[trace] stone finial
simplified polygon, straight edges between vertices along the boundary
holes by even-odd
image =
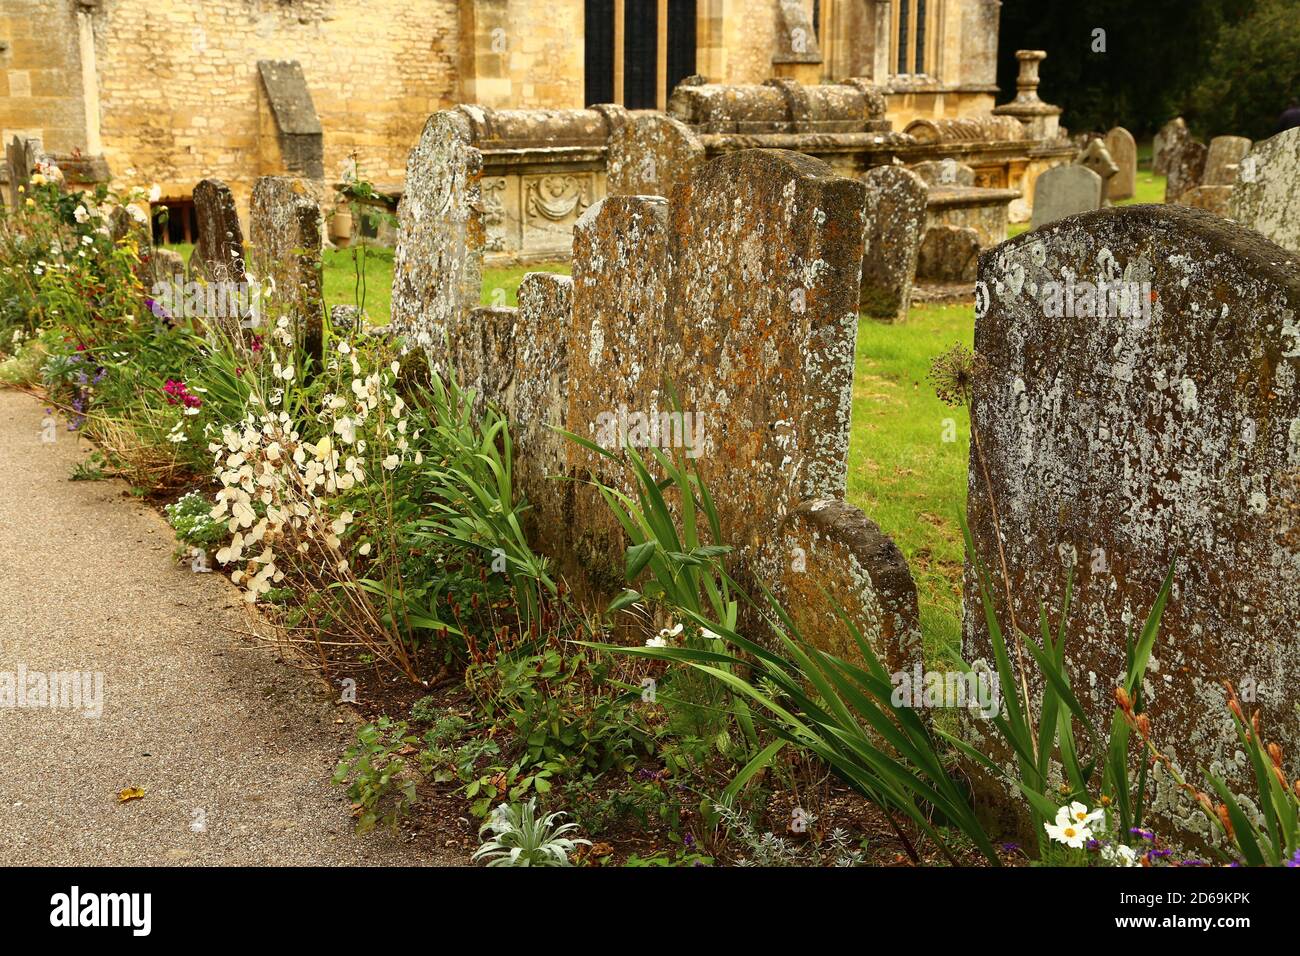
[[[1016,55],[1020,65],[1020,72],[1017,81],[1017,95],[1011,103],[995,107],[992,113],[1016,117],[1025,125],[1031,138],[1042,141],[1054,141],[1058,134],[1061,108],[1043,102],[1037,92],[1040,81],[1039,66],[1047,55],[1043,50],[1019,50]]]

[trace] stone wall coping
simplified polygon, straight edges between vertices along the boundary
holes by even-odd
[[[933,207],[956,208],[967,206],[978,206],[1001,202],[1008,203],[1022,197],[1022,192],[1016,189],[1006,188],[972,187],[945,187],[931,187],[927,199],[927,205]]]

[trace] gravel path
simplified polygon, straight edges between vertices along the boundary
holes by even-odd
[[[236,589],[219,574],[196,574],[173,560],[174,537],[159,515],[130,496],[123,481],[69,482],[69,469],[92,449],[59,425],[54,443],[40,441],[43,407],[31,396],[0,389],[0,865],[339,865],[464,863],[463,854],[436,846],[434,837],[382,831],[356,838],[343,789],[328,779],[342,749],[351,740],[355,721],[333,703],[325,683],[276,661],[276,652],[238,633],[253,626]],[[73,671],[103,673],[102,716],[90,719],[74,709],[4,705],[4,681],[22,667],[32,672]],[[119,804],[118,792],[129,787],[143,788],[144,798]]]

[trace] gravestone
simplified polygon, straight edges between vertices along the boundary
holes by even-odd
[[[568,428],[569,381],[568,364],[570,334],[573,328],[573,279],[564,275],[527,273],[518,289],[518,314],[514,340],[514,387],[510,418],[511,436],[516,449],[515,484],[530,505],[523,522],[529,537],[546,554],[563,555],[573,532],[572,500],[575,488],[568,462],[572,442],[557,430]]]
[[[1300,127],[1284,132],[1256,144],[1239,165],[1238,177],[1231,196],[1230,216],[1242,225],[1266,236],[1281,246],[1293,252],[1300,252]]]
[[[1123,127],[1114,127],[1105,136],[1105,147],[1118,168],[1108,187],[1108,199],[1115,201],[1132,198],[1135,194],[1136,188],[1137,150],[1136,143],[1131,133]]]
[[[289,327],[301,342],[306,353],[318,363],[322,360],[323,337],[322,218],[319,206],[302,180],[284,177],[259,177],[253,189],[250,211],[251,270],[261,288],[270,290],[261,307],[262,323],[274,327],[281,317],[288,317]]]
[[[866,188],[866,256],[862,264],[860,311],[873,318],[890,322],[906,320],[925,226],[928,189],[925,180],[913,171],[900,166],[881,166],[869,170],[862,180]]]
[[[705,149],[698,136],[681,121],[658,111],[647,110],[628,112],[625,122],[614,127],[609,136],[607,151],[607,195],[654,195],[668,197],[678,185],[705,161]]]
[[[651,428],[675,411],[665,383],[666,313],[671,273],[669,262],[669,201],[655,196],[618,196],[599,201],[584,213],[574,228],[573,295],[574,322],[568,355],[569,393],[567,420],[571,431],[617,454],[640,420],[626,416],[647,414]],[[585,485],[574,490],[573,516],[582,552],[580,556],[587,574],[617,580],[624,553],[622,532],[599,493]],[[636,493],[625,471],[591,450],[576,445],[569,458],[573,468],[625,493]],[[683,417],[680,427],[682,445],[692,442],[697,432]],[[682,407],[694,427],[698,410]],[[685,453],[698,456],[704,449],[688,448]]]
[[[932,282],[947,283],[968,283],[973,285],[977,278],[978,258],[980,251],[980,239],[978,231],[973,228],[953,225],[934,225],[927,230],[919,255],[917,273],[918,279]]]
[[[1108,725],[1126,662],[1126,635],[1140,631],[1171,565],[1175,581],[1143,687],[1154,742],[1201,788],[1201,765],[1226,776],[1235,793],[1256,793],[1225,704],[1224,680],[1252,690],[1269,739],[1279,741],[1290,759],[1300,745],[1300,721],[1292,688],[1300,663],[1300,387],[1300,260],[1258,234],[1202,211],[1178,206],[1146,205],[1100,210],[1017,238],[982,255],[980,277],[989,290],[989,307],[977,318],[975,343],[986,367],[974,380],[971,416],[980,441],[972,444],[968,512],[975,554],[990,571],[1004,629],[1008,624],[1006,591],[1020,628],[1037,634],[1040,602],[1056,628],[1068,569],[1074,567],[1073,597],[1063,642],[1073,687],[1097,726]],[[1205,840],[1207,821],[1157,766],[1149,799],[1154,830],[1173,844]],[[967,661],[991,660],[988,632],[969,559],[966,576],[963,652]],[[994,742],[975,728],[974,744],[992,754]],[[1010,582],[1004,585],[999,562],[999,529]]]
[[[1219,136],[1212,139],[1209,145],[1201,184],[1209,186],[1232,186],[1237,178],[1238,164],[1250,151],[1253,142],[1249,138],[1237,136]]]
[[[399,235],[394,255],[394,277],[391,308],[393,330],[432,355],[436,369],[445,367],[440,355],[449,328],[480,303],[485,235],[482,190],[482,155],[472,144],[470,118],[463,109],[433,113],[408,159],[404,193],[398,207]]]
[[[190,277],[211,282],[238,283],[245,281],[245,266],[242,230],[233,193],[223,181],[205,178],[195,185],[192,195],[197,223],[197,236],[189,262]]]
[[[1189,138],[1183,141],[1175,153],[1170,157],[1165,196],[1165,203],[1177,203],[1180,197],[1188,190],[1202,184],[1208,151],[1207,147],[1198,141]]]
[[[1120,170],[1118,164],[1114,161],[1101,138],[1094,138],[1087,143],[1077,160],[1078,164],[1095,172],[1102,179],[1102,189],[1103,205],[1108,201],[1110,183]]]
[[[1222,185],[1203,185],[1190,188],[1184,192],[1177,202],[1181,205],[1204,209],[1218,216],[1226,218],[1230,217],[1229,209],[1233,187]]]
[[[1054,167],[1040,175],[1035,185],[1031,229],[1035,229],[1065,217],[1096,210],[1101,206],[1103,197],[1102,179],[1096,172],[1083,166],[1070,164]]]
[[[1153,144],[1153,172],[1159,175],[1168,175],[1172,158],[1180,150],[1182,145],[1191,136],[1182,117],[1178,117],[1165,124],[1155,136]]]
[[[30,182],[31,173],[39,158],[39,150],[35,141],[14,136],[12,140],[6,147],[6,160],[8,175],[10,209],[17,209],[25,197],[19,190],[26,190]]]

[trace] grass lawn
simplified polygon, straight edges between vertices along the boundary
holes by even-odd
[[[960,640],[963,549],[957,517],[966,507],[969,418],[966,408],[949,408],[937,399],[926,378],[932,358],[956,344],[973,345],[974,314],[971,305],[914,307],[905,323],[886,324],[864,319],[859,324],[847,497],[892,537],[907,559],[918,587],[922,625],[932,657],[942,646],[957,647]],[[389,322],[393,264],[391,250],[366,248],[364,307],[374,325]],[[324,252],[324,292],[328,305],[357,302],[356,249],[337,249]],[[568,263],[546,263],[527,266],[484,270],[483,304],[515,305],[518,285],[528,271],[570,272]],[[1149,146],[1144,144],[1135,197],[1120,204],[1163,202],[1165,177],[1150,173]],[[1010,226],[1011,237],[1026,230],[1026,224]],[[173,247],[188,257],[189,247]]]

